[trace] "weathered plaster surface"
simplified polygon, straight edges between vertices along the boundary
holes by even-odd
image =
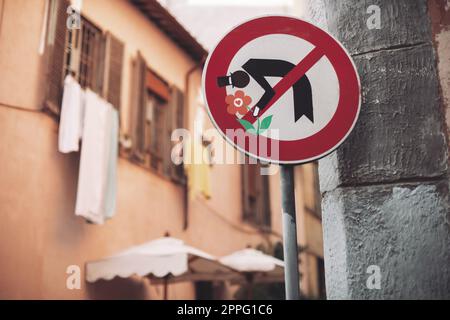
[[[348,140],[338,151],[341,182],[345,184],[360,183],[378,183],[397,180],[440,176],[446,173],[447,165],[447,154],[444,148],[445,138],[441,124],[440,101],[437,74],[435,66],[435,56],[431,45],[420,45],[399,49],[378,51],[355,57],[354,60],[358,68],[361,79],[363,101],[360,116],[354,130]]]
[[[327,23],[328,28],[344,45],[351,54],[360,54],[385,48],[402,47],[406,45],[412,45],[431,41],[429,36],[430,30],[429,19],[427,13],[427,6],[425,0],[395,0],[389,1],[381,0],[345,1],[323,0],[325,6]],[[368,29],[366,24],[370,14],[367,13],[367,8],[372,5],[376,5],[380,8],[381,24],[381,29]]]
[[[322,194],[324,241],[327,296],[335,299],[450,298],[450,242],[448,172],[448,158],[445,122],[442,107],[441,87],[447,73],[440,63],[447,64],[447,59],[440,61],[441,53],[434,50],[427,0],[368,1],[348,0],[342,1],[322,0],[305,2],[306,16],[313,22],[327,27],[328,31],[338,38],[353,56],[361,79],[362,89],[361,113],[357,125],[347,141],[336,152],[319,162],[320,183]],[[378,265],[381,271],[381,286],[379,290],[366,288],[367,268],[371,265]],[[367,29],[366,22],[369,15],[366,11],[369,5],[378,5],[381,10],[381,29]],[[436,37],[446,43],[445,34]]]
[[[325,194],[323,204],[327,216],[324,220],[325,238],[325,254],[327,258],[327,280],[328,298],[333,299],[361,299],[448,298],[450,291],[450,253],[448,249],[450,245],[448,206],[446,202],[448,190],[444,182],[440,184],[372,186],[357,188],[341,188]],[[367,288],[366,281],[369,276],[366,272],[369,265],[378,265],[381,271],[381,290],[371,290]]]

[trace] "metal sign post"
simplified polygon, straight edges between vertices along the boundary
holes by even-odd
[[[285,291],[287,300],[296,300],[300,299],[299,281],[298,258],[296,219],[294,183],[294,165],[281,165],[281,186],[282,208],[283,245],[285,268]]]

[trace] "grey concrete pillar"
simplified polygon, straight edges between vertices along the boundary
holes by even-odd
[[[337,37],[352,54],[361,78],[363,101],[359,120],[349,139],[335,153],[320,161],[319,167],[322,199],[327,294],[330,299],[450,298],[450,230],[448,157],[436,64],[426,0],[339,0],[304,0],[307,17]],[[381,29],[369,29],[365,23],[370,16],[366,10],[372,4],[380,7]],[[373,278],[368,278],[380,268],[380,288],[374,288]]]

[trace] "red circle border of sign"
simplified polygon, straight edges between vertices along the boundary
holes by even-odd
[[[258,159],[276,163],[304,163],[318,159],[335,150],[346,138],[353,128],[359,115],[360,105],[360,83],[356,68],[348,53],[337,40],[326,32],[311,24],[293,17],[281,16],[268,16],[254,19],[237,26],[224,37],[210,54],[206,62],[203,74],[203,91],[211,120],[222,135],[232,144],[245,153]],[[278,159],[262,157],[256,154],[251,153],[246,149],[246,145],[239,144],[239,141],[231,141],[226,135],[224,130],[231,129],[243,129],[237,120],[227,113],[225,103],[226,89],[217,87],[217,77],[226,75],[231,61],[236,53],[246,44],[253,39],[270,34],[283,34],[295,36],[304,39],[322,50],[334,68],[339,82],[339,102],[335,113],[327,125],[314,135],[302,139],[290,141],[279,140],[279,155]],[[272,143],[271,139],[258,135],[259,143]]]

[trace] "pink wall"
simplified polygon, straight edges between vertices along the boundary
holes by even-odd
[[[5,0],[5,9],[0,38],[0,67],[3,79],[0,83],[0,126],[2,130],[0,145],[0,218],[0,298],[21,299],[162,298],[162,289],[143,279],[116,279],[110,282],[103,281],[92,285],[84,282],[84,270],[81,290],[67,290],[66,285],[66,268],[70,265],[78,265],[83,269],[86,262],[107,256],[125,248],[160,237],[167,231],[190,244],[215,255],[225,255],[249,245],[272,244],[280,240],[281,227],[278,176],[271,177],[273,234],[266,236],[253,227],[242,222],[241,213],[240,167],[236,165],[215,165],[211,170],[212,198],[208,200],[198,197],[190,203],[189,229],[183,231],[182,188],[124,159],[118,161],[118,203],[116,216],[102,226],[88,224],[74,214],[79,157],[78,153],[62,154],[57,151],[58,123],[51,117],[39,111],[42,99],[42,60],[37,51],[43,15],[44,1]],[[122,132],[128,131],[130,68],[131,60],[137,50],[141,50],[149,65],[168,81],[183,89],[185,73],[195,64],[192,60],[132,6],[127,1],[85,0],[82,12],[102,28],[109,30],[126,44],[122,99]],[[304,244],[311,235],[308,230],[314,230],[314,241],[321,241],[320,222],[309,222],[308,217],[299,219],[299,237]],[[169,298],[194,298],[193,286],[189,283],[171,286]],[[200,71],[192,76],[189,113],[191,127],[200,83]],[[298,214],[303,216],[303,188],[311,187],[310,181],[298,187]]]

